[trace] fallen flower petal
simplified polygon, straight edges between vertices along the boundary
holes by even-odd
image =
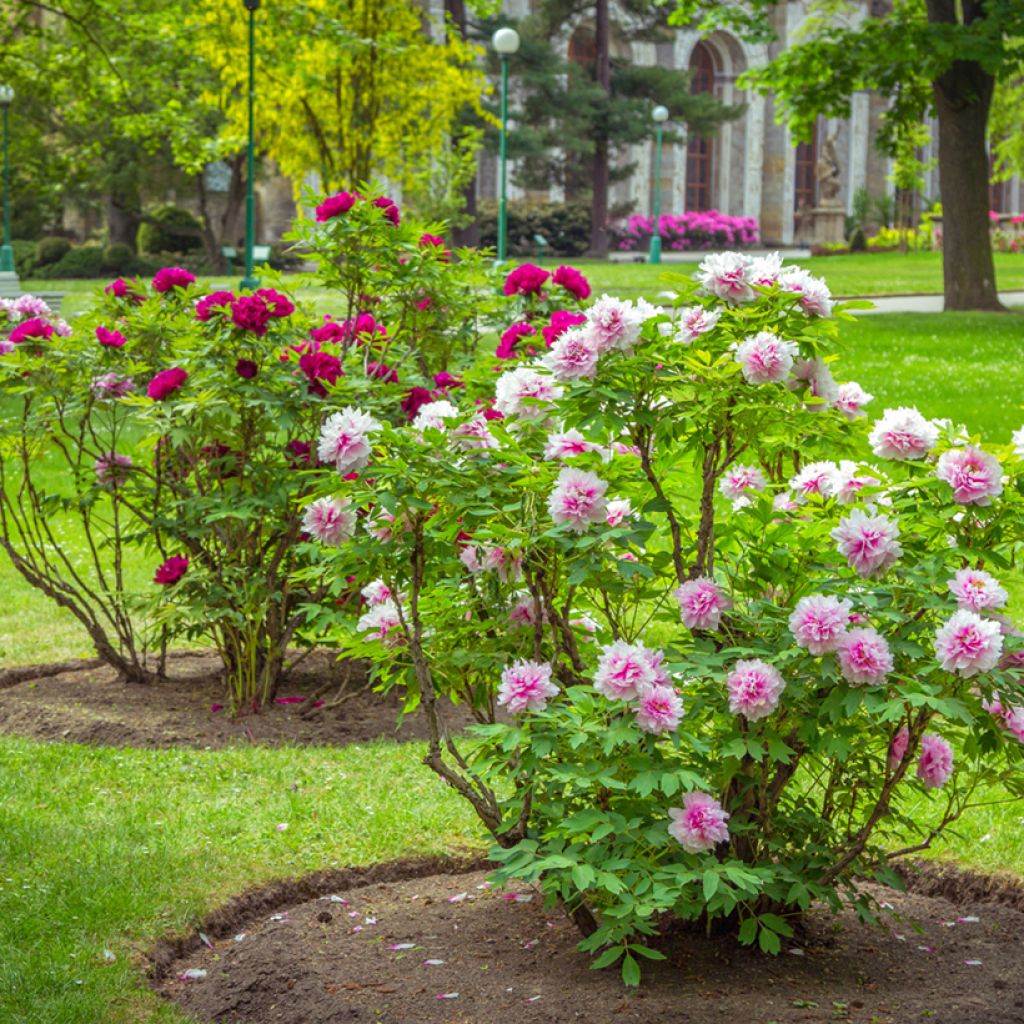
[[[178,980],[187,981],[201,980],[207,977],[207,973],[206,969],[190,968],[178,976]]]
[[[982,961],[977,959],[968,959],[964,961],[964,965],[973,966],[982,966]]]
[[[448,903],[456,903],[461,902],[468,898],[468,893],[463,892],[448,898]]]
[[[435,966],[442,965],[446,962],[444,960],[436,959],[429,959],[424,961],[424,965]]]
[[[210,712],[215,712],[219,711],[223,709],[224,705],[220,704],[211,704],[209,708]]]
[[[299,704],[305,702],[307,698],[303,696],[291,696],[287,697],[274,698],[274,703],[281,705]]]
[[[964,916],[956,918],[959,923],[979,923],[980,918],[976,916]]]
[[[212,949],[214,948],[213,944],[205,933],[199,931],[199,938],[202,944],[208,948]]]
[[[406,950],[415,948],[415,943],[398,943],[396,944],[392,944],[387,947],[388,949],[393,951]]]
[[[280,832],[284,832],[288,827],[288,823],[279,823],[276,827],[276,831]]]
[[[458,998],[459,994],[458,992],[453,992],[451,993],[445,993],[439,994],[434,998],[441,999],[451,999]]]

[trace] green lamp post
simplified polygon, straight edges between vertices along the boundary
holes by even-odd
[[[0,247],[0,273],[15,274],[14,254],[12,246],[10,165],[9,154],[9,110],[14,98],[14,90],[10,85],[0,84],[0,108],[2,108],[3,132],[3,243]]]
[[[254,109],[255,87],[255,15],[260,6],[260,0],[242,0],[249,13],[248,38],[248,56],[249,64],[248,87],[248,129],[245,257],[245,275],[240,284],[240,288],[252,290],[258,288],[260,281],[254,275],[254,246],[255,224],[254,189]]]
[[[656,131],[654,185],[653,200],[653,230],[650,242],[649,257],[649,262],[653,264],[661,264],[662,244],[659,228],[661,197],[661,167],[663,132],[663,126],[669,115],[668,109],[662,105],[657,105],[653,110],[651,115],[654,122]]]
[[[500,110],[501,120],[500,143],[499,200],[497,234],[497,260],[499,264],[505,261],[507,252],[507,140],[508,58],[518,50],[520,42],[518,33],[510,27],[503,27],[496,30],[492,37],[492,46],[501,59],[501,83]]]

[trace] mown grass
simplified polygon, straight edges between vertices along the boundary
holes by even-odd
[[[189,932],[211,910],[244,889],[275,878],[297,876],[324,868],[371,863],[404,856],[483,850],[482,835],[464,804],[421,765],[422,746],[383,743],[334,749],[139,750],[86,747],[1,738],[0,755],[0,1020],[20,1024],[185,1024],[186,1018],[152,994],[144,983],[145,954],[161,935]],[[1003,803],[974,812],[951,841],[947,853],[982,871],[1024,865],[1024,831],[1020,808]],[[933,813],[922,795],[922,816],[926,821]]]

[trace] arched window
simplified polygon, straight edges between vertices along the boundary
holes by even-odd
[[[815,123],[810,141],[798,143],[795,150],[794,199],[794,215],[798,228],[804,215],[817,205],[817,171],[816,167],[818,154],[818,127]]]
[[[686,199],[686,210],[706,210],[711,207],[713,192],[713,139],[694,135],[687,142]],[[689,65],[692,76],[690,91],[694,94],[715,92],[716,64],[712,50],[704,42],[698,42],[692,52]]]

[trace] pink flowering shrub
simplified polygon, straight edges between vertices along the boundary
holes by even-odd
[[[364,609],[335,609],[333,635],[350,654],[370,659],[380,689],[397,688],[428,724],[427,764],[468,801],[492,836],[498,878],[532,881],[574,918],[599,967],[619,961],[628,983],[639,977],[638,956],[658,957],[647,942],[670,917],[727,924],[742,942],[776,953],[812,900],[873,914],[861,877],[897,884],[892,858],[927,847],[967,807],[978,780],[997,781],[1021,795],[1024,642],[1002,616],[1006,570],[1017,550],[1024,497],[1002,478],[1020,479],[1024,457],[1010,445],[987,446],[910,408],[876,413],[865,390],[834,378],[838,329],[848,316],[821,281],[772,257],[710,256],[673,310],[599,296],[551,347],[496,375],[487,353],[439,418],[397,426],[374,392],[351,398],[352,415],[367,423],[358,479],[345,479],[349,463],[321,469],[320,494],[349,499],[364,521],[341,546],[324,545],[318,570],[328,579],[380,580],[391,596],[383,632]],[[441,697],[466,702],[479,724],[468,738],[450,734]],[[944,806],[937,824],[915,817],[910,809],[937,790]],[[336,421],[324,416],[320,443],[335,451]],[[545,290],[551,285],[532,273],[516,279]]]
[[[728,247],[739,248],[757,245],[759,238],[757,218],[725,215],[716,210],[688,211],[679,215],[666,214],[659,217],[658,231],[666,250],[677,251],[712,249]],[[642,215],[631,215],[625,223],[612,226],[612,245],[620,251],[646,251],[654,231],[653,218]]]

